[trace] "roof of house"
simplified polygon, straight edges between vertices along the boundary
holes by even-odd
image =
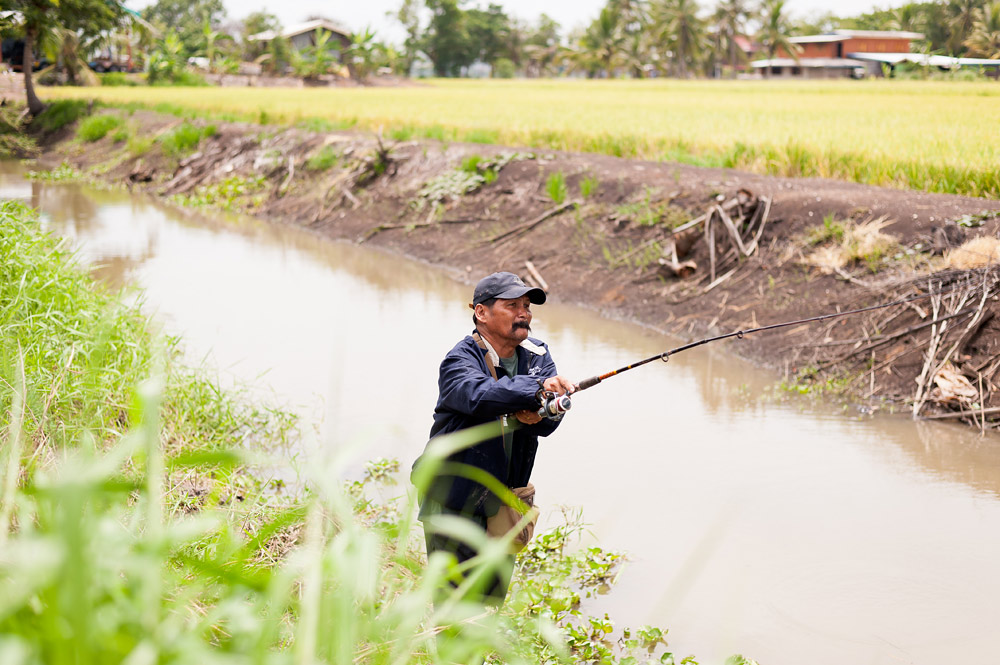
[[[801,58],[798,60],[791,58],[775,58],[754,61],[750,64],[755,68],[772,67],[797,67],[817,69],[823,68],[830,69],[835,69],[864,67],[865,63],[859,60],[844,58]]]
[[[840,42],[858,38],[899,39],[916,40],[925,37],[922,33],[899,31],[882,31],[837,29],[830,33],[789,38],[791,43],[825,43]]]
[[[905,61],[920,65],[950,68],[957,66],[977,66],[990,65],[1000,67],[1000,60],[994,59],[970,58],[964,58],[916,53],[847,53],[848,57],[860,60],[879,62],[894,65]]]
[[[329,32],[339,34],[346,37],[350,37],[350,31],[338,23],[323,18],[314,20],[290,26],[281,31],[280,35],[285,38],[289,39],[298,35],[313,31],[321,28]],[[248,36],[249,41],[270,41],[280,34],[270,30]]]

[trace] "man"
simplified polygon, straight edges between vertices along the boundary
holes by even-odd
[[[572,393],[576,386],[559,374],[545,344],[529,337],[532,314],[530,306],[544,304],[546,296],[543,290],[526,286],[515,274],[500,271],[484,278],[476,285],[472,305],[475,331],[457,344],[446,356],[440,367],[438,397],[430,438],[486,423],[500,421],[502,434],[464,449],[452,455],[446,462],[466,465],[484,471],[508,488],[520,488],[528,485],[540,436],[547,436],[557,428],[559,421],[538,416],[540,389],[562,395]],[[473,546],[433,531],[433,516],[439,514],[456,515],[472,521],[485,530],[488,519],[500,510],[502,500],[483,485],[458,473],[444,471],[435,478],[421,504],[420,518],[424,525],[428,556],[437,551],[452,552],[461,563],[477,554]],[[513,561],[512,557],[506,570],[492,577],[480,591],[489,603],[501,604],[506,595]]]

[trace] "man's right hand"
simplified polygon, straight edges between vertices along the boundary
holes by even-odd
[[[544,380],[542,385],[545,390],[549,392],[553,392],[559,395],[567,394],[571,394],[576,391],[577,387],[569,380],[561,375],[557,375]]]

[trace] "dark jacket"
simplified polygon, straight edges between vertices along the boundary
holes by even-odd
[[[488,369],[487,351],[479,348],[471,336],[466,336],[447,354],[440,367],[439,378],[439,393],[430,438],[498,420],[503,415],[526,409],[537,409],[539,405],[536,396],[540,388],[539,381],[557,375],[557,370],[545,343],[530,337],[527,344],[517,347],[518,371],[514,378],[507,377],[502,368],[497,368],[498,380],[494,380]],[[539,436],[547,436],[557,428],[559,422],[547,419],[526,427],[510,417],[507,422],[518,427],[514,432],[509,466],[501,437],[489,439],[453,454],[447,461],[469,465],[486,471],[508,487],[523,487],[528,483],[534,462]],[[448,510],[481,517],[496,514],[501,500],[482,485],[465,477],[443,473],[436,478],[423,501],[421,515],[428,513],[427,504],[433,502]]]

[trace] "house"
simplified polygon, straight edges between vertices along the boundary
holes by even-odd
[[[269,42],[279,36],[283,37],[288,40],[292,48],[300,51],[316,46],[317,38],[320,29],[331,34],[327,44],[328,48],[338,61],[343,62],[343,53],[351,43],[351,35],[349,31],[338,23],[325,19],[317,19],[288,27],[280,33],[273,31],[266,31],[249,36],[248,40],[252,41]]]
[[[752,65],[756,70],[774,77],[829,78],[876,76],[882,76],[882,63],[897,56],[911,54],[911,41],[924,38],[921,33],[900,31],[877,31],[839,29],[827,34],[793,37],[788,40],[799,47],[797,58],[780,48],[775,58],[754,61]]]

